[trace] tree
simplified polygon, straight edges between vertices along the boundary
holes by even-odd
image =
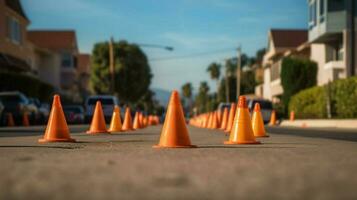
[[[219,81],[218,81],[220,77],[220,71],[221,65],[218,65],[220,64],[213,62],[215,63],[212,63],[208,66],[207,71],[208,72],[210,73],[210,76],[212,80],[216,80],[217,87],[217,91],[218,93]]]
[[[207,111],[207,109],[206,105],[208,101],[209,97],[208,98],[209,87],[207,83],[208,82],[201,82],[200,85],[198,95],[196,97],[195,104],[197,108],[199,113],[202,113]]]
[[[181,89],[182,91],[183,97],[188,101],[187,105],[188,103],[188,108],[191,112],[192,105],[192,101],[191,96],[192,98],[192,92],[193,88],[191,83],[187,82],[189,83],[185,83],[182,87]]]
[[[230,79],[235,76],[235,73],[237,68],[236,59],[234,63],[234,60],[232,59],[230,59],[226,61],[225,66],[226,75],[225,82],[225,92],[224,92],[226,97],[226,101],[229,102],[233,99],[236,99],[233,97],[232,99],[231,92],[231,88],[232,88],[230,83]],[[236,89],[236,86],[235,87]]]
[[[282,66],[280,76],[283,89],[283,93],[282,97],[283,103],[285,107],[285,112],[287,108],[291,97],[297,93],[302,90],[316,85],[317,79],[317,63],[306,59],[293,58],[287,57],[289,58],[284,58],[282,62]]]
[[[148,92],[152,76],[150,67],[146,56],[137,45],[129,43],[125,41],[113,42],[113,46],[115,58],[115,65],[114,69],[115,79],[114,89],[119,98],[122,102],[131,103],[136,102],[144,95]],[[92,66],[91,83],[95,92],[99,94],[109,94],[110,85],[109,58],[109,43],[106,42],[95,43],[92,55]]]

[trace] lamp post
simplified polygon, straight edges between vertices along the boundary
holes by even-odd
[[[237,88],[236,89],[236,100],[238,101],[240,94],[241,77],[241,47],[240,45],[237,49],[237,66],[236,75],[237,77],[236,82],[237,80],[236,84]]]

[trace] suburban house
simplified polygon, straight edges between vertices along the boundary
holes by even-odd
[[[31,72],[31,48],[27,40],[27,35],[26,31],[28,26],[30,22],[23,10],[19,0],[0,0],[0,53],[0,71],[21,72]]]
[[[78,74],[77,73],[77,57],[79,53],[77,43],[76,34],[74,30],[32,30],[28,32],[28,37],[31,42],[36,46],[40,48],[49,50],[59,55],[60,59],[59,66],[60,64],[60,83],[61,93],[72,97],[79,96],[78,92],[77,81]]]
[[[268,34],[268,43],[267,50],[264,56],[262,65],[264,70],[263,80],[263,84],[258,85],[255,89],[255,95],[271,100],[276,103],[283,92],[283,89],[281,85],[280,74],[283,58],[288,56],[302,58],[310,58],[310,45],[307,43],[308,39],[308,30],[278,29],[271,29]]]
[[[308,39],[311,44],[311,59],[318,63],[318,78],[317,76],[318,85],[322,85],[334,80],[350,76],[356,73],[356,60],[357,53],[356,48],[357,44],[356,31],[357,24],[355,22],[357,14],[356,12],[353,17],[351,9],[353,5],[357,11],[357,3],[353,2],[355,0],[308,0],[309,14],[309,20],[308,25],[309,29],[308,34]]]

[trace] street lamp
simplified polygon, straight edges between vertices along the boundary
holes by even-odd
[[[236,100],[238,101],[240,94],[241,77],[241,47],[239,44],[239,47],[237,49],[237,68],[236,72],[237,74],[237,78],[236,81],[237,79],[236,97],[237,99]]]

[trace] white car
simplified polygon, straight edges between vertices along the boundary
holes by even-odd
[[[109,123],[110,120],[113,112],[114,108],[115,105],[119,105],[119,102],[117,97],[109,95],[97,95],[95,96],[91,96],[86,99],[85,106],[86,112],[85,116],[85,120],[86,122],[90,122],[92,118],[96,104],[97,101],[100,101],[102,105],[102,107],[106,122]]]
[[[270,117],[273,109],[272,103],[270,101],[262,99],[248,99],[247,103],[250,111],[252,113],[254,109],[255,103],[259,103],[260,105],[262,115],[264,123],[266,124],[267,123],[270,121]]]

